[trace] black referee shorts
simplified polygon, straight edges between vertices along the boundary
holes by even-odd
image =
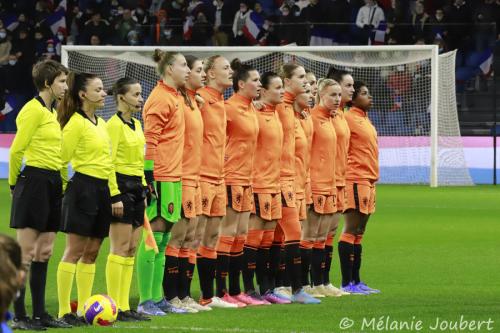
[[[145,200],[146,196],[142,182],[142,178],[138,176],[133,176],[116,173],[117,184],[121,194],[120,198],[124,207],[124,214],[122,218],[113,217],[112,222],[116,222],[130,224],[135,228],[142,226],[144,222],[145,204]]]
[[[99,238],[104,238],[108,236],[110,223],[112,219],[111,200],[108,184],[108,180],[100,179],[76,172],[68,184],[62,203],[62,217],[60,230],[65,233],[71,233],[86,237]]]
[[[62,182],[59,171],[50,170],[27,166],[19,174],[13,193],[12,205],[10,223],[10,227],[18,229],[27,228],[31,228],[43,232],[54,232],[58,231],[61,218]]]

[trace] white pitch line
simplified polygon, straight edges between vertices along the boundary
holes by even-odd
[[[197,332],[216,332],[239,333],[300,333],[296,331],[286,331],[264,330],[255,329],[233,328],[220,328],[198,327],[194,327],[172,326],[150,326],[146,327],[138,326],[122,326],[124,327],[117,326],[113,326],[113,328],[120,329],[130,329],[153,330],[175,330],[173,331],[179,330]]]

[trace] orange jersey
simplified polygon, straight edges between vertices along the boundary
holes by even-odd
[[[281,169],[280,176],[282,181],[294,181],[295,173],[295,119],[293,107],[295,96],[289,92],[285,92],[284,97],[284,102],[275,107],[281,122],[283,131],[283,145],[281,159]]]
[[[306,158],[306,162],[305,164],[307,172],[307,178],[306,183],[310,183],[310,156],[312,144],[313,126],[313,121],[310,113],[310,109],[306,110],[309,116],[305,118],[301,119],[301,123],[302,127],[304,130],[308,143],[308,150]]]
[[[229,185],[240,185],[244,186],[251,185],[252,172],[259,128],[256,112],[251,99],[245,97],[236,93],[225,102],[225,106],[227,122],[226,134],[225,173],[225,182]]]
[[[339,109],[336,116],[334,117],[333,122],[335,129],[337,140],[337,146],[335,166],[335,170],[336,186],[345,186],[345,178],[347,162],[347,154],[349,145],[350,135],[350,130],[346,120],[345,119],[345,114],[343,110]]]
[[[302,124],[308,118],[304,118],[296,112],[294,112],[295,116],[295,191],[298,198],[303,197],[304,192],[308,174],[308,170],[307,165],[309,156],[309,145],[305,131]]]
[[[203,120],[195,98],[195,91],[187,90],[188,97],[191,103],[191,107],[185,102],[184,98],[182,98],[184,110],[185,128],[183,159],[182,167],[183,172],[182,179],[183,185],[193,186],[194,187],[198,186],[201,163],[203,136]]]
[[[184,141],[184,132],[185,128],[184,119],[184,112],[180,98],[176,89],[167,85],[160,80],[149,96],[144,106],[143,116],[144,122],[144,134],[146,141],[146,145],[145,160],[154,160],[154,176],[156,181],[165,181],[169,182],[180,181],[182,176],[182,161]]]
[[[281,123],[274,107],[266,104],[262,110],[257,111],[257,117],[259,126],[259,130],[257,140],[257,145],[254,158],[253,175],[252,188],[255,193],[278,193],[281,191],[280,186],[280,165],[283,141],[283,132]]]
[[[335,129],[333,123],[330,111],[320,105],[316,105],[311,111],[314,129],[312,143],[310,166],[311,185],[312,193],[322,195],[330,195],[336,193],[335,178],[336,137]]]
[[[379,156],[377,136],[377,131],[367,116],[366,112],[353,106],[345,115],[345,117],[350,129],[350,142],[348,151],[346,179],[350,181],[354,181],[361,184],[371,184],[379,179]]]
[[[206,101],[201,111],[204,126],[200,180],[215,184],[222,184],[224,181],[224,161],[226,133],[226,117],[223,94],[211,87],[203,87],[196,92]]]

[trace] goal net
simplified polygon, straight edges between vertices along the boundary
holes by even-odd
[[[366,82],[372,94],[374,103],[369,115],[379,134],[381,183],[408,184],[428,184],[432,186],[455,185],[471,185],[472,181],[466,165],[457,116],[455,92],[455,52],[438,56],[436,46],[318,47],[172,47],[163,49],[193,55],[202,59],[218,53],[230,60],[238,57],[242,62],[251,64],[262,73],[266,71],[278,71],[282,64],[290,61],[298,63],[314,73],[318,79],[325,76],[330,66],[350,71],[355,79]],[[63,46],[62,61],[71,70],[98,74],[107,89],[122,76],[134,77],[142,83],[143,97],[147,98],[159,78],[151,57],[155,47],[85,46]],[[107,119],[116,112],[113,100],[109,98],[99,115]]]

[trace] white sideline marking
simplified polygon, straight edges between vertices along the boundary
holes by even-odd
[[[220,328],[198,327],[194,327],[172,326],[150,326],[146,327],[140,326],[113,326],[113,328],[120,329],[136,329],[159,330],[180,330],[198,332],[217,332],[240,333],[283,333],[289,331],[262,330],[256,329],[232,328]]]

